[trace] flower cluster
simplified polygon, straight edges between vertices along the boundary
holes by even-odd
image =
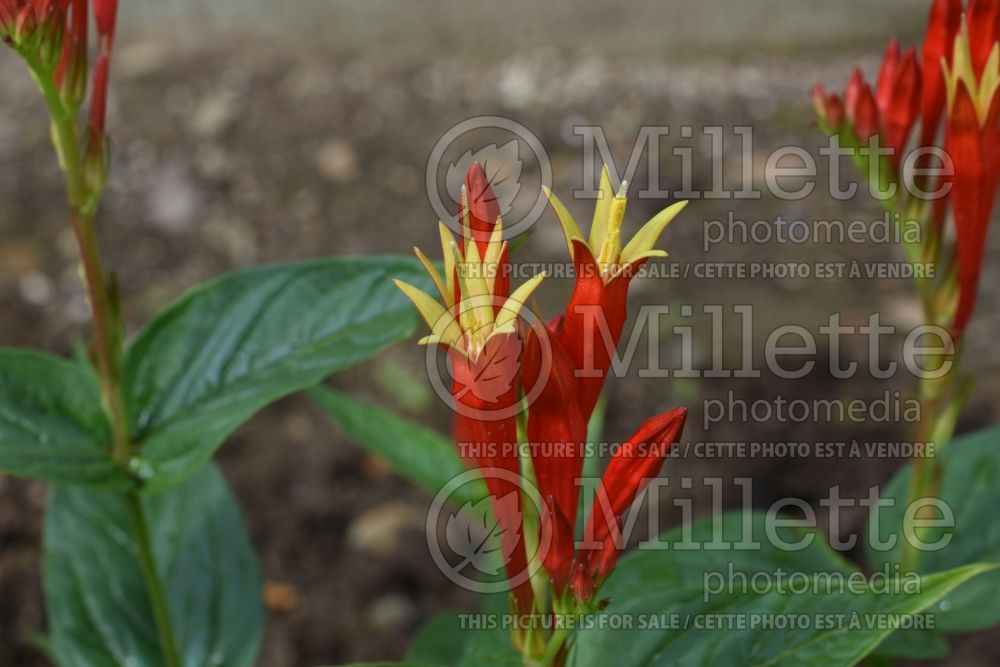
[[[66,117],[74,116],[84,103],[88,88],[88,27],[92,12],[97,31],[97,48],[90,89],[90,104],[85,137],[80,138],[85,142],[86,170],[92,189],[101,189],[105,175],[107,155],[105,129],[109,71],[117,16],[118,0],[0,0],[0,37],[27,61],[54,114]],[[64,154],[66,147],[59,147]]]
[[[509,247],[503,239],[503,224],[495,196],[480,165],[474,163],[468,173],[458,214],[463,233],[456,239],[446,225],[439,225],[445,264],[443,276],[419,249],[415,252],[432,278],[440,297],[436,299],[410,284],[396,284],[411,299],[432,331],[420,343],[444,347],[451,363],[455,412],[454,437],[467,451],[483,453],[469,461],[483,472],[500,526],[508,575],[518,613],[592,608],[597,590],[611,571],[622,548],[620,518],[662,464],[669,448],[680,437],[687,411],[681,407],[649,420],[614,454],[603,477],[579,550],[574,545],[588,421],[594,410],[625,322],[628,286],[638,270],[648,259],[666,254],[652,248],[665,228],[685,204],[674,205],[652,219],[624,246],[621,231],[626,206],[625,189],[615,194],[606,168],[602,174],[601,191],[589,236],[584,236],[564,205],[550,192],[546,192],[561,223],[576,270],[575,288],[566,310],[547,324],[523,322],[522,307],[542,281],[542,273],[510,292]],[[521,436],[529,446],[531,469],[544,506],[538,524],[546,548],[533,556],[527,552],[522,510],[524,503],[516,483],[505,481],[521,473],[519,451],[518,421],[527,419]],[[548,596],[531,577],[520,577],[532,558],[539,558],[551,588]]]
[[[923,158],[941,142],[952,168],[944,167],[936,185],[922,168],[912,174],[925,193],[937,193],[935,200],[917,205],[928,222],[929,240],[920,259],[936,260],[949,205],[953,213],[956,235],[956,254],[949,271],[956,279],[947,281],[939,298],[928,303],[943,303],[941,323],[948,325],[959,339],[972,314],[981,272],[986,235],[998,184],[998,150],[1000,146],[1000,48],[1000,0],[971,0],[964,9],[961,0],[933,0],[927,32],[919,58],[914,48],[902,52],[896,39],[887,48],[874,91],[856,68],[842,96],[830,94],[818,83],[814,90],[814,103],[822,129],[840,137],[845,144],[857,147],[874,139],[890,150],[888,172],[881,177],[899,183],[902,157],[911,142]],[[921,128],[915,143],[910,138],[919,117]],[[945,119],[943,139],[938,138],[942,115]],[[918,161],[916,167],[929,166]]]

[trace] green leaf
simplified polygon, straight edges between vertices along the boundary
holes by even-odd
[[[436,667],[478,667],[483,664],[498,667],[523,667],[523,657],[512,647],[509,631],[499,625],[500,616],[496,614],[469,614],[470,623],[463,625],[457,612],[447,612],[435,616],[421,627],[411,644],[407,659]],[[472,617],[480,618],[486,623],[498,622],[496,626],[475,626]]]
[[[310,397],[362,448],[381,457],[398,473],[433,494],[438,492],[451,480],[469,470],[458,457],[456,445],[449,439],[440,434],[385,410],[356,400],[325,387],[317,387],[309,391]],[[454,503],[461,505],[488,497],[485,486],[480,479],[458,487],[450,497]]]
[[[203,463],[232,431],[265,405],[283,396],[314,385],[333,372],[356,363],[413,332],[418,318],[410,303],[390,281],[398,277],[422,286],[429,282],[416,260],[388,257],[334,259],[263,267],[228,275],[200,287],[155,317],[139,334],[128,351],[125,370],[125,384],[135,439],[141,442],[148,487],[159,489],[179,480]]]
[[[822,574],[812,576],[811,592],[797,594],[788,590],[770,589],[714,596],[707,604],[700,589],[664,589],[656,579],[649,579],[647,594],[622,597],[609,585],[616,602],[604,614],[616,614],[619,619],[631,619],[636,627],[628,629],[585,629],[577,635],[576,667],[614,664],[618,667],[731,664],[758,667],[778,665],[853,667],[893,631],[889,623],[924,611],[961,584],[992,566],[975,565],[923,577],[917,594],[887,593],[864,586],[856,589],[827,591]],[[663,630],[650,630],[649,624],[669,625]]]
[[[622,595],[626,597],[645,594],[653,580],[660,589],[703,589],[707,575],[729,577],[730,571],[750,575],[760,572],[770,573],[780,568],[786,572],[823,573],[851,573],[857,569],[830,548],[821,534],[813,530],[792,525],[782,526],[775,525],[775,536],[786,544],[802,544],[802,548],[795,550],[780,548],[767,537],[768,518],[764,513],[735,511],[672,529],[658,538],[655,550],[645,546],[624,556],[607,584],[609,590],[602,589],[601,595]],[[733,545],[730,549],[713,548],[713,543]],[[780,521],[791,524],[792,520],[781,517]]]
[[[84,365],[34,351],[0,347],[0,470],[12,474],[60,482],[110,486],[127,484],[127,477],[111,463],[106,447],[110,444],[110,428],[101,406],[98,384],[91,370]]]
[[[574,653],[577,667],[603,666],[630,667],[666,665],[794,665],[853,666],[893,632],[891,627],[880,625],[880,621],[925,611],[967,580],[990,569],[987,565],[975,565],[921,578],[918,592],[908,594],[895,588],[872,587],[860,577],[854,587],[829,586],[830,576],[849,575],[853,569],[818,540],[800,552],[790,552],[763,541],[756,551],[710,549],[713,525],[709,519],[687,528],[690,537],[684,538],[684,527],[671,531],[661,538],[667,550],[635,552],[624,557],[600,594],[611,598],[604,622],[577,632]],[[724,515],[721,528],[722,541],[731,543],[748,534],[738,529],[743,520],[739,515]],[[809,534],[793,528],[778,531],[786,543]],[[754,539],[760,541],[763,516],[753,515]],[[790,573],[796,571],[800,588],[788,587]],[[785,569],[785,586],[779,586],[778,567]],[[679,544],[701,545],[688,551],[676,549]],[[754,572],[771,572],[769,579],[752,577]],[[767,621],[777,625],[762,628]]]
[[[406,661],[408,662],[383,662],[361,663],[351,663],[346,665],[342,665],[339,667],[434,667],[433,665],[429,665],[424,663],[412,662]]]
[[[421,662],[432,665],[449,666],[457,664],[463,655],[467,641],[467,630],[461,627],[459,618],[455,612],[443,612],[433,617],[422,625],[411,643],[407,655],[407,659],[416,662]]]
[[[921,553],[918,569],[924,573],[938,572],[975,562],[1000,563],[1000,525],[995,518],[1000,502],[1000,428],[993,428],[956,439],[941,450],[944,467],[939,496],[953,511],[955,528],[930,530],[920,536],[925,542],[932,542],[948,533],[952,538],[945,548]],[[995,593],[1000,587],[1000,571],[994,571],[954,591],[941,601],[938,611],[939,629],[949,631],[971,631],[1000,624],[1000,599]],[[911,467],[908,463],[883,490],[882,499],[895,503],[893,507],[881,507],[872,515],[869,526],[872,539],[867,540],[869,557],[875,570],[883,570],[899,563],[901,534],[900,529],[908,500]],[[885,541],[893,535],[898,536],[896,548],[889,551],[878,551],[873,546],[873,541]]]
[[[862,573],[830,549],[819,533],[792,525],[771,525],[775,536],[786,544],[801,542],[801,548],[791,551],[767,536],[768,519],[761,513],[731,513],[671,530],[659,538],[657,550],[640,550],[624,556],[600,594],[611,599],[610,607],[574,634],[570,664],[579,667],[614,667],[748,665],[853,666],[892,634],[892,627],[880,623],[925,612],[963,582],[990,570],[990,565],[976,565],[919,579],[919,591],[908,595],[899,588],[872,587]],[[462,627],[457,616],[435,618],[416,638],[409,657],[439,665],[469,667],[480,664],[517,665],[520,657],[510,647],[508,634],[499,628],[467,629],[456,639]],[[803,627],[696,627],[695,619],[734,623],[805,620]],[[941,649],[940,637],[921,631],[918,645],[902,652],[882,651],[884,655],[932,654]],[[804,582],[813,594],[787,586],[793,572],[800,587]],[[829,582],[841,576],[855,587],[831,587]],[[496,608],[478,622],[497,623],[499,618]],[[733,545],[731,549],[712,548],[713,543]],[[780,586],[779,570],[783,571],[785,587]],[[706,599],[706,582],[714,588]],[[754,578],[766,572],[769,579]],[[655,627],[675,623],[678,627]],[[619,627],[629,621],[634,627]]]
[[[927,630],[901,630],[892,634],[887,638],[873,651],[872,655],[913,659],[918,660],[938,660],[949,656],[950,646],[944,637],[935,631]],[[979,576],[980,580],[989,577],[989,572]]]
[[[96,667],[163,667],[152,610],[146,590],[124,500],[120,495],[76,487],[58,486],[53,489],[46,515],[43,566],[46,602],[50,625],[50,645],[62,665]],[[227,666],[250,667],[255,661],[263,627],[263,604],[258,564],[245,531],[240,511],[219,470],[209,463],[179,486],[163,494],[143,496],[157,564],[167,592],[170,615],[185,667]]]

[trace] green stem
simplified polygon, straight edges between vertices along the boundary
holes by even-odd
[[[122,328],[117,311],[116,297],[103,264],[97,239],[93,207],[87,203],[96,200],[99,193],[88,193],[79,147],[80,135],[76,110],[65,105],[55,84],[53,73],[33,52],[23,50],[22,54],[50,110],[52,129],[52,138],[64,175],[72,225],[77,238],[94,327],[94,354],[101,386],[102,399],[111,418],[112,426],[112,458],[123,465],[131,455],[131,449],[125,405],[121,386],[122,348]]]
[[[165,590],[157,568],[150,537],[148,524],[140,495],[135,492],[128,492],[125,497],[133,533],[139,550],[138,554],[150,600],[166,667],[181,667],[182,665],[171,623]]]
[[[553,666],[558,656],[571,632],[570,629],[564,627],[555,629],[547,644],[545,652],[537,664],[543,667],[549,667]]]
[[[919,388],[921,410],[920,421],[914,434],[915,442],[941,445],[951,437],[955,418],[962,399],[953,389],[959,384],[950,373],[938,378],[921,378]],[[938,260],[940,256],[940,242],[931,218],[932,207],[914,197],[904,204],[898,196],[883,204],[887,212],[903,221],[911,219],[919,220],[923,236],[918,243],[905,243],[907,259],[913,264]],[[938,460],[925,455],[912,460],[907,507],[919,499],[938,495],[942,466]],[[936,290],[947,290],[947,280],[940,286],[930,279],[916,278],[915,285],[922,308],[925,323],[932,325],[941,325],[944,314],[942,310],[942,296]],[[911,526],[901,526],[903,530],[900,561],[903,571],[915,571],[918,567],[920,554],[915,545],[906,536],[911,533]],[[942,355],[938,362],[943,363],[948,355]],[[956,349],[953,362],[957,365],[958,357]]]
[[[111,421],[112,441],[109,454],[114,462],[126,466],[133,453],[122,380],[124,328],[121,320],[116,287],[105,269],[97,237],[95,215],[102,186],[89,183],[85,175],[85,157],[80,152],[81,136],[78,120],[78,109],[64,102],[55,83],[54,71],[34,52],[27,48],[21,52],[50,110],[53,142],[64,176],[72,226],[78,242],[84,279],[93,320],[93,355],[98,374],[102,401]],[[124,494],[133,533],[166,667],[182,667],[170,619],[165,590],[157,568],[151,542],[148,524],[139,492],[131,491]]]
[[[955,369],[939,378],[922,378],[920,385],[921,420],[916,433],[915,442],[934,443],[936,453],[933,458],[927,455],[915,458],[912,465],[908,497],[908,507],[921,498],[939,496],[943,465],[939,458],[942,448],[953,436],[956,420],[971,387],[971,380],[962,378]],[[904,537],[900,562],[903,571],[914,571],[918,569],[920,552],[905,538],[909,532],[904,525]],[[953,362],[957,368],[960,351],[956,349]],[[937,362],[944,363],[943,357]]]

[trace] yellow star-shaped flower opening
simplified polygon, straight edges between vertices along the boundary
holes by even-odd
[[[446,345],[475,361],[492,336],[514,333],[521,308],[546,275],[544,272],[531,278],[506,298],[496,292],[498,281],[504,268],[499,264],[507,249],[507,242],[502,239],[503,223],[498,219],[481,257],[479,244],[473,238],[467,213],[463,222],[464,255],[448,226],[438,222],[444,262],[444,277],[440,274],[434,264],[416,247],[415,253],[435,284],[440,296],[439,301],[411,284],[398,280],[393,280],[398,288],[412,301],[431,330],[431,334],[418,341],[422,345],[439,344]],[[467,197],[463,188],[463,198]]]
[[[606,284],[622,273],[627,267],[647,258],[668,256],[665,251],[655,250],[654,246],[666,227],[687,205],[686,201],[676,203],[665,209],[649,220],[623,248],[621,236],[621,230],[627,203],[627,182],[623,182],[618,194],[613,191],[607,166],[602,167],[599,195],[589,236],[586,240],[566,207],[550,189],[543,188],[562,226],[571,257],[574,255],[573,244],[575,240],[588,246],[600,269]]]
[[[942,65],[946,82],[948,109],[953,110],[958,93],[959,84],[964,85],[973,103],[980,126],[985,126],[994,97],[1000,85],[1000,43],[994,43],[981,75],[977,78],[974,67],[967,21],[963,18],[962,30],[955,40],[952,64],[950,69],[946,60],[942,59]]]

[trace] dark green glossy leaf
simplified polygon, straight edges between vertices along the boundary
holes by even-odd
[[[606,624],[587,628],[577,633],[574,653],[578,667],[613,664],[619,667],[670,665],[794,665],[853,666],[893,632],[881,624],[891,618],[925,611],[963,582],[988,570],[989,566],[978,565],[923,578],[917,592],[906,594],[899,588],[871,588],[860,578],[854,588],[828,585],[831,578],[849,575],[854,570],[827,547],[818,535],[810,546],[797,552],[778,548],[763,538],[763,516],[725,515],[719,527],[708,520],[687,528],[674,529],[661,538],[667,550],[635,552],[624,557],[600,594],[611,598]],[[709,548],[715,537],[722,536],[720,542],[734,544],[749,534],[762,545],[754,550]],[[778,530],[782,541],[793,542],[810,533],[791,528]],[[798,589],[788,587],[791,572],[797,573]],[[785,586],[779,586],[778,567],[785,571]],[[688,550],[677,550],[678,544],[702,545]],[[768,578],[755,579],[755,572],[771,573]]]
[[[124,485],[126,479],[110,461],[106,448],[110,442],[110,428],[101,406],[98,384],[91,370],[84,365],[34,351],[0,347],[0,470],[12,474],[61,482],[95,485]]]
[[[502,616],[496,613],[468,614],[468,620],[464,625],[457,612],[446,612],[436,616],[422,626],[411,644],[407,659],[439,667],[476,667],[481,664],[496,667],[522,667],[524,658],[512,647],[509,631],[500,626]],[[476,622],[485,624],[477,626]]]
[[[435,495],[451,480],[469,470],[459,458],[455,444],[449,439],[440,434],[385,410],[353,399],[343,394],[324,387],[316,387],[310,391],[311,398],[362,448],[381,457],[398,473]],[[459,486],[450,497],[453,502],[460,505],[487,497],[485,484],[478,480]]]
[[[411,642],[407,656],[408,660],[434,665],[449,666],[457,664],[462,656],[468,639],[466,630],[461,627],[459,619],[455,612],[443,612],[433,617],[422,625],[416,635]]]
[[[124,499],[120,495],[76,487],[56,486],[53,490],[46,516],[43,569],[50,626],[49,646],[64,667],[159,667],[163,665],[156,630]],[[215,464],[208,464],[180,485],[162,494],[143,497],[158,568],[165,585],[173,625],[185,667],[249,667],[254,663],[263,627],[262,595],[257,561],[246,534],[239,509]]]
[[[878,645],[872,655],[913,659],[920,660],[938,660],[947,657],[950,650],[950,646],[944,637],[936,631],[928,630],[901,630],[892,634]],[[986,579],[991,573],[986,573],[979,576],[980,580]]]
[[[814,530],[793,526],[774,526],[776,537],[786,544],[802,544],[797,550],[785,549],[771,543],[767,536],[767,519],[763,513],[730,512],[713,519],[705,519],[686,526],[677,527],[660,536],[655,549],[644,547],[623,557],[602,594],[621,595],[644,594],[653,580],[658,588],[666,589],[702,589],[706,576],[720,574],[728,578],[730,571],[750,575],[760,572],[770,573],[780,568],[787,572],[821,573],[828,572],[850,573],[856,570],[852,565],[830,549],[823,536]],[[731,548],[713,548],[715,543],[729,545]]]
[[[767,665],[853,667],[891,633],[893,620],[924,612],[958,586],[989,568],[978,564],[921,578],[919,593],[888,593],[866,588],[828,592],[822,574],[813,575],[809,593],[774,590],[718,595],[706,603],[702,590],[661,588],[655,579],[649,581],[646,595],[621,596],[608,586],[616,601],[605,613],[631,620],[635,627],[628,629],[587,629],[579,633],[576,654],[578,667],[614,664],[619,667],[648,667],[672,665],[712,665],[727,664],[763,667]]]
[[[938,572],[975,562],[1000,563],[1000,522],[996,521],[997,509],[1000,505],[1000,429],[993,428],[956,439],[946,446],[941,453],[945,468],[938,497],[951,508],[955,521],[954,529],[933,529],[921,534],[921,540],[930,543],[950,534],[950,541],[944,548],[922,552],[919,561],[919,570],[924,573]],[[940,629],[950,631],[970,631],[1000,624],[1000,598],[995,594],[1000,587],[1000,571],[993,571],[954,591],[941,601],[938,610]],[[871,517],[870,530],[878,539],[868,541],[869,557],[874,568],[879,570],[898,564],[901,554],[900,529],[908,500],[911,467],[908,463],[883,490],[882,498],[893,503],[893,507],[882,507]],[[882,543],[897,535],[896,547],[888,551],[879,551],[872,546],[876,542]]]
[[[408,662],[384,662],[362,663],[352,663],[338,667],[435,667],[432,665],[428,665],[424,663],[412,662],[406,661]]]
[[[270,402],[295,391],[314,386],[331,373],[361,361],[412,332],[417,320],[416,311],[390,280],[399,277],[426,287],[427,280],[418,263],[404,258],[343,258],[263,267],[228,275],[198,288],[153,319],[137,337],[128,351],[125,373],[126,392],[134,425],[134,436],[141,444],[148,486],[159,489],[184,477],[203,463],[234,429]]]

